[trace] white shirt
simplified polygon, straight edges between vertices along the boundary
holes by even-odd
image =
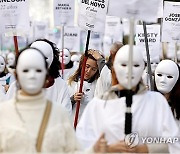
[[[80,106],[79,118],[79,120],[86,106],[89,102],[90,101],[91,101],[94,96],[94,93],[96,84],[96,80],[91,83],[86,82],[88,81],[84,81],[83,85],[83,89],[82,90],[84,94],[83,98],[82,98]],[[80,81],[77,82],[73,81],[72,80],[71,85],[68,85],[69,90],[70,94],[70,96],[72,96],[77,92],[79,91],[80,83]],[[74,120],[74,117],[76,109],[76,104],[74,104],[72,113],[72,117]]]
[[[70,99],[70,97],[67,85],[65,81],[59,77],[56,79],[55,80],[54,84],[50,87],[49,88],[45,88],[45,93],[46,91],[45,97],[50,100],[54,103],[58,104],[62,104],[62,106],[69,112],[70,116],[72,112],[72,107]],[[16,85],[17,83],[15,82],[13,83],[12,83],[7,92],[6,97],[5,99],[8,100],[12,98],[13,98],[14,94],[16,91]]]
[[[34,96],[24,96],[18,91],[17,99],[13,98],[13,99],[6,102],[0,104],[0,152],[9,153],[15,152],[22,153],[36,153],[36,141],[39,129],[43,116],[47,101],[42,93],[38,95]],[[63,152],[61,153],[73,152],[79,149],[79,146],[75,137],[74,131],[71,125],[67,115],[63,108],[59,105],[53,104],[47,128],[44,135],[41,152],[46,152]]]
[[[98,99],[100,98],[94,98],[87,106],[82,116],[80,121],[77,126],[76,130],[76,134],[81,144],[86,148],[94,144],[95,142],[104,131],[105,137],[110,145],[120,140],[124,140],[125,136],[124,132],[125,118],[126,105],[125,101],[125,97],[118,98],[114,92],[112,97],[108,100]],[[138,132],[140,137],[151,137],[156,136],[167,137],[171,136],[172,137],[176,137],[180,135],[179,130],[166,100],[160,93],[147,91],[133,96],[132,113],[133,118],[132,121],[132,132]],[[177,144],[168,144],[170,153],[177,153],[180,149],[180,144],[176,143]]]
[[[95,91],[94,96],[99,97],[100,97],[107,91],[108,91],[111,86],[112,80],[111,74],[111,70],[106,66],[108,65],[105,65],[102,70],[100,76],[97,80]]]

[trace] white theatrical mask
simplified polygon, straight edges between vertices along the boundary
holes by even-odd
[[[120,85],[127,89],[128,89],[128,77],[129,59],[129,45],[126,45],[119,49],[115,57],[114,64],[114,68],[118,82],[120,83]],[[144,70],[145,65],[143,59],[142,53],[138,49],[135,45],[133,48],[133,54],[132,69],[131,86],[131,88],[135,87],[139,82],[141,78],[142,74]]]
[[[45,65],[45,61],[41,53],[40,52],[34,49],[26,49],[28,50],[22,52],[20,56],[17,63],[17,75],[22,91],[29,95],[35,95],[42,91],[41,90],[44,84],[47,72]]]
[[[71,59],[71,55],[69,50],[68,49],[64,49],[63,51],[64,53],[63,58],[63,62],[66,66],[70,61]],[[62,64],[62,50],[59,55],[59,59]]]
[[[152,58],[151,58],[150,62],[151,66],[151,70],[154,75],[154,73],[156,68],[160,61],[160,58],[158,57],[154,57]]]
[[[7,56],[7,62],[8,66],[14,66],[15,62],[15,54],[10,52]]]
[[[32,43],[31,46],[32,47],[39,49],[44,55],[47,59],[46,60],[48,64],[48,69],[50,67],[53,61],[54,56],[53,55],[53,50],[50,44],[44,41],[36,41]]]
[[[170,60],[162,60],[158,65],[156,68],[155,73],[155,80],[156,86],[158,90],[159,91],[164,94],[166,94],[170,92],[173,88],[177,81],[179,77],[179,71],[178,67],[176,63]]]
[[[0,58],[0,73],[4,72],[5,68],[5,61],[3,57],[1,55]]]
[[[80,61],[80,56],[76,54],[75,54],[71,56],[71,61],[73,61],[73,65],[76,66],[78,66]]]

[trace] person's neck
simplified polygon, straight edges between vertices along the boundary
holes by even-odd
[[[166,93],[168,94],[164,94],[164,96],[168,102],[170,95],[170,93]]]
[[[128,90],[126,89],[122,86],[119,84],[118,83],[117,88],[120,90]],[[130,90],[135,91],[136,91],[136,87],[134,87]]]
[[[35,94],[29,94],[22,90],[20,92],[21,95],[26,96],[35,96],[40,94],[41,92],[41,91]]]

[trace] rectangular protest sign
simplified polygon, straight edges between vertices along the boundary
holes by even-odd
[[[10,36],[16,35],[23,35],[28,34],[29,28],[29,23],[30,25],[29,18],[29,0],[3,0],[5,1],[0,1],[0,31],[1,33],[5,33]]]
[[[35,21],[33,25],[34,29],[34,39],[45,38],[48,33],[48,22],[42,22],[44,21],[39,22],[41,21],[38,22],[37,20],[36,23]]]
[[[121,17],[126,18],[133,18],[146,21],[148,22],[152,22],[156,21],[157,17],[157,15],[159,4],[161,0],[125,0],[109,0],[108,15]]]
[[[147,31],[147,36],[149,48],[150,56],[152,58],[159,56],[161,51],[160,50],[160,25],[146,25]],[[146,59],[147,56],[146,55],[145,41],[143,25],[137,25],[136,28],[136,35],[135,39],[136,43],[137,46],[142,49],[144,58]]]
[[[121,23],[121,21],[119,17],[110,16],[106,16],[105,32],[105,35],[111,38],[112,38],[113,42],[117,41],[122,42],[123,38],[123,27]]]
[[[61,25],[68,26],[72,26],[74,25],[74,21],[75,7],[75,0],[54,0],[54,9],[53,7],[54,15],[54,25],[57,26],[63,26]]]
[[[180,42],[180,2],[171,2],[165,1],[164,8],[163,20],[162,31],[162,42]]]
[[[65,26],[64,29],[64,48],[66,48],[70,50],[70,51],[74,51],[79,52],[80,50],[80,29],[78,27],[70,26]],[[62,44],[62,40],[60,39],[58,43],[58,48],[61,49],[62,47],[61,48]]]
[[[108,0],[80,0],[79,5],[78,21],[78,25],[82,28],[86,30],[90,30],[96,32],[104,33],[105,25],[106,14],[107,10]]]

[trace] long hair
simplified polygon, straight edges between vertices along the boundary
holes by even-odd
[[[80,59],[80,62],[78,68],[72,76],[70,76],[68,80],[68,83],[70,86],[72,81],[78,82],[80,77],[81,77],[82,64],[85,56],[85,54],[83,54]],[[94,75],[94,76],[89,79],[88,82],[91,83],[95,80],[98,79],[99,75],[100,77],[99,70],[97,70],[97,71]],[[88,59],[91,59],[97,62],[97,60],[90,54],[87,55]],[[93,49],[89,49],[88,51],[92,50]]]
[[[179,77],[175,85],[171,91],[170,94],[169,98],[170,100],[169,104],[171,107],[173,113],[176,119],[180,120],[180,68],[178,64],[177,65],[179,72]]]
[[[115,85],[119,84],[118,83],[118,81],[114,70],[113,65],[115,57],[116,54],[118,50],[122,47],[123,47],[123,44],[120,42],[117,42],[113,43],[113,44],[110,50],[110,56],[108,62],[106,63],[108,67],[111,71],[112,75],[112,86]]]
[[[56,44],[46,39],[38,39],[35,41],[33,42],[39,41],[43,41],[49,44],[51,47],[53,51],[53,60],[51,64],[49,69],[48,70],[48,75],[54,78],[58,78],[60,76],[59,72],[60,68],[59,53],[59,49],[57,48]],[[30,46],[32,44],[31,42]]]

